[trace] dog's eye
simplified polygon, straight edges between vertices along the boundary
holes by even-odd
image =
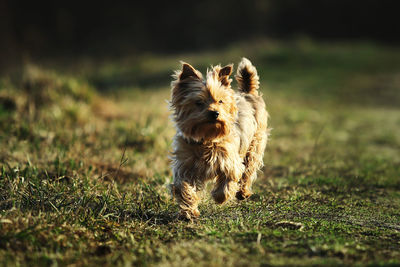
[[[219,104],[222,104],[224,102],[221,100],[219,100]]]

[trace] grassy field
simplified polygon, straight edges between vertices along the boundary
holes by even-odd
[[[325,44],[302,40],[293,43],[262,41],[255,43],[240,43],[222,50],[191,54],[157,55],[148,54],[110,59],[64,59],[28,64],[19,70],[11,71],[0,78],[0,266],[110,265],[185,266],[270,266],[348,265],[400,266],[400,49],[365,43]],[[249,57],[259,69],[264,95],[271,118],[272,135],[264,158],[265,164],[254,187],[255,194],[246,202],[233,201],[223,206],[215,205],[207,192],[200,207],[201,217],[192,223],[176,220],[177,207],[166,189],[171,177],[168,160],[174,128],[169,119],[168,105],[170,74],[179,67],[179,60],[186,60],[203,71],[211,64],[238,62],[241,56]]]

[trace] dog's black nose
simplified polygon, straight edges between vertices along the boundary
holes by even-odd
[[[219,112],[217,111],[210,111],[209,114],[210,119],[215,120],[218,118],[219,114]]]

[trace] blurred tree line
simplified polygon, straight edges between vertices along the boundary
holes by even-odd
[[[279,38],[290,38],[297,35],[304,35],[320,39],[364,39],[397,44],[400,40],[397,1],[391,0],[267,0],[224,0],[184,1],[180,0],[158,1],[44,1],[0,0],[0,55],[4,61],[20,58],[23,55],[37,56],[93,54],[98,55],[108,55],[145,50],[163,52],[204,49],[226,45],[233,41],[264,36]]]

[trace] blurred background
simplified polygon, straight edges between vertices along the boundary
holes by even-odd
[[[123,265],[119,259],[132,259],[132,265],[196,265],[227,265],[269,264],[271,259],[277,266],[306,265],[382,266],[398,264],[400,240],[400,37],[399,1],[381,0],[306,0],[92,1],[40,1],[0,0],[0,258],[6,258],[4,266],[31,265],[30,260],[37,260],[39,266],[104,263]],[[204,215],[194,229],[171,219],[177,208],[166,187],[172,176],[168,158],[176,130],[171,120],[169,106],[171,74],[181,67],[179,60],[188,62],[204,73],[211,64],[237,64],[242,57],[250,58],[260,75],[260,87],[270,116],[271,138],[264,157],[265,166],[259,173],[253,200],[217,208],[207,197],[200,209]],[[306,227],[281,229],[276,225],[280,221],[301,222]],[[187,255],[195,255],[192,261],[186,261]]]
[[[324,41],[367,40],[396,46],[400,42],[398,11],[398,1],[384,0],[347,1],[343,0],[252,0],[244,1],[240,0],[202,1],[188,1],[178,0],[154,2],[150,1],[120,1],[106,2],[84,1],[40,1],[0,0],[0,54],[2,67],[18,63],[29,58],[38,58],[59,56],[118,56],[146,51],[166,53],[188,51],[196,51],[223,47],[238,41],[260,38],[290,39],[305,36]]]

